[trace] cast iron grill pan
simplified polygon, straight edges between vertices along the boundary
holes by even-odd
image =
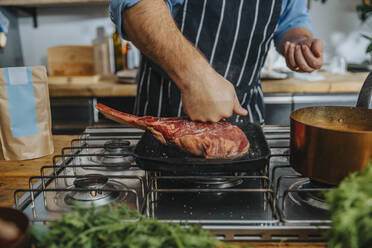
[[[148,131],[143,135],[136,147],[134,154],[138,166],[144,170],[157,171],[200,172],[230,172],[257,171],[263,169],[268,162],[270,155],[270,150],[266,140],[261,126],[251,123],[247,123],[238,125],[246,135],[250,143],[249,153],[244,156],[239,158],[227,160],[219,159],[220,160],[208,159],[191,155],[180,150],[177,147],[169,145],[165,145],[160,142]]]

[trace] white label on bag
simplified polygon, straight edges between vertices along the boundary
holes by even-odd
[[[27,67],[10,67],[9,69],[8,67],[9,83],[11,85],[24,85],[29,83],[29,81],[27,71]]]

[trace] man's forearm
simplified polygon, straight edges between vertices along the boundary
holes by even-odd
[[[284,46],[287,41],[290,42],[295,42],[304,39],[312,38],[312,34],[311,33],[308,29],[301,27],[297,27],[289,30],[283,34],[278,43],[277,49],[283,56],[284,54]]]
[[[163,68],[177,85],[180,89],[188,87],[189,82],[193,81],[193,76],[198,73],[203,73],[199,68],[211,68],[206,60],[194,46],[185,38],[176,25],[173,18],[163,0],[143,0],[122,13],[123,17],[123,25],[129,38],[143,53]]]

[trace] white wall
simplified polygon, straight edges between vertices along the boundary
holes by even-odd
[[[47,48],[52,46],[67,45],[90,45],[96,34],[96,28],[99,26],[104,26],[106,30],[106,34],[110,34],[115,30],[109,16],[107,6],[101,5],[95,5],[97,6],[81,7],[65,7],[43,8],[38,8],[38,27],[34,29],[31,17],[21,17],[19,20],[19,24],[22,48],[25,65],[38,65],[42,64],[46,65]]]
[[[369,57],[365,53],[365,51],[368,41],[360,36],[361,33],[372,35],[372,27],[371,20],[363,24],[358,17],[356,10],[356,6],[362,2],[362,0],[329,0],[323,5],[320,0],[316,1],[313,0],[311,6],[311,16],[315,35],[323,40],[324,40],[326,51],[328,59],[335,55],[340,55],[345,57],[349,62],[353,62],[353,60],[362,60]],[[295,0],[299,2],[304,0]]]
[[[113,28],[106,6],[102,6],[79,7],[65,7],[43,8],[38,8],[38,17],[39,27],[34,30],[31,17],[22,17],[19,21],[20,31],[25,65],[35,65],[46,64],[46,51],[49,46],[68,45],[91,44],[91,40],[95,37],[96,26],[105,25],[107,33],[113,33]],[[347,35],[354,33],[354,37],[352,50],[352,56],[361,59],[366,56],[364,52],[367,42],[359,37],[359,33],[364,30],[367,33],[372,33],[372,25],[362,25],[357,16],[355,9],[356,5],[362,0],[328,0],[326,4],[321,4],[320,0],[316,1],[312,0],[312,20],[316,36],[324,40],[326,45],[327,57],[331,57],[337,53],[342,55],[351,49],[344,45]],[[356,47],[354,42],[361,42]],[[331,34],[338,31],[338,35]],[[304,0],[292,0],[295,1],[306,1]]]

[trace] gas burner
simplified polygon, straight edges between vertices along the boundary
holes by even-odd
[[[116,165],[117,168],[110,167],[94,168],[94,170],[121,170],[129,168],[134,160],[133,153],[133,148],[129,146],[131,143],[126,140],[113,140],[107,141],[104,145],[104,149],[100,153],[101,155],[89,157],[88,159],[92,162],[103,165]]]
[[[304,191],[289,192],[289,196],[292,200],[292,201],[301,206],[304,204],[308,206],[322,210],[329,210],[328,205],[326,201],[324,193],[325,193],[327,188],[328,189],[332,187],[333,186],[314,181],[309,179],[306,179],[298,181],[290,186],[289,189],[294,190],[294,189],[299,190],[304,190]],[[306,191],[306,190],[310,190],[308,189],[326,189],[323,191]]]
[[[116,201],[124,201],[127,195],[127,192],[107,191],[101,191],[104,189],[127,189],[127,186],[99,174],[87,174],[86,177],[80,178],[75,179],[72,186],[66,188],[66,191],[60,192],[57,193],[55,199],[57,205],[63,209],[69,209],[75,207],[90,207],[92,204],[96,206],[102,206],[110,203]],[[72,189],[78,189],[87,190],[82,192],[74,191],[68,191]]]
[[[130,142],[126,140],[113,140],[105,142],[104,146],[105,150],[106,151],[110,153],[117,154],[124,154],[129,151],[125,148],[127,148],[130,146]]]
[[[206,178],[186,179],[182,179],[182,182],[185,184],[202,189],[223,189],[232,188],[237,186],[241,184],[243,181],[242,179],[230,178],[222,178],[218,176],[236,176],[239,174],[235,173],[223,173],[209,172],[205,173],[199,172],[201,173],[194,172],[196,173],[189,173],[187,176],[206,176]],[[184,173],[183,175],[186,176]]]
[[[209,178],[207,179],[198,179],[191,182],[193,184],[197,187],[200,188],[223,189],[232,188],[237,186],[241,184],[244,181],[241,179],[235,179],[215,178]]]

